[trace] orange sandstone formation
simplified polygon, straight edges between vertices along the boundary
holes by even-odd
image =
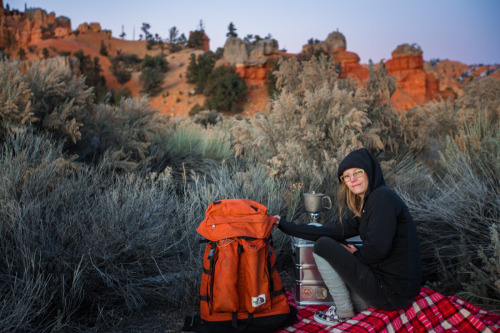
[[[427,73],[424,69],[423,53],[419,46],[415,45],[404,44],[399,46],[392,53],[392,58],[385,63],[387,72],[391,75],[395,76],[397,80],[397,89],[391,99],[392,102],[397,109],[403,111],[420,104],[423,104],[439,97],[439,80],[433,74]]]
[[[359,64],[360,58],[355,52],[346,51],[347,45],[345,36],[337,30],[329,34],[324,42],[310,40],[310,43],[303,46],[302,53],[311,55],[319,53],[325,53],[331,56],[335,61],[335,62],[340,64],[341,68],[340,78],[345,78],[349,77],[357,79],[361,82],[367,79],[369,75],[368,69]]]
[[[6,49],[13,48],[25,47],[31,44],[46,38],[62,38],[68,36],[72,33],[70,19],[62,16],[56,17],[54,11],[48,14],[45,10],[38,8],[28,8],[24,13],[17,10],[4,9],[3,0],[0,0],[0,48]]]

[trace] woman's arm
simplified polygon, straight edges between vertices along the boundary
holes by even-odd
[[[356,231],[352,231],[351,228],[344,228],[346,230],[343,230],[343,227],[340,223],[335,223],[334,225],[326,226],[319,226],[302,224],[298,224],[286,221],[286,220],[277,218],[279,219],[274,223],[281,231],[292,236],[308,240],[315,241],[323,236],[330,237],[338,241],[357,235]],[[350,232],[345,232],[348,230]]]

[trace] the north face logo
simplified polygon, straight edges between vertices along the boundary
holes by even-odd
[[[266,303],[266,298],[265,294],[262,294],[256,297],[252,297],[252,305],[253,307],[257,307],[261,305]]]

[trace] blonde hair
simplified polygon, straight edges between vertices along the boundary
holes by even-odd
[[[351,211],[358,217],[361,217],[362,209],[364,201],[364,196],[360,197],[361,196],[355,194],[351,191],[349,189],[345,182],[341,182],[338,198],[339,209],[339,213],[340,221],[342,221],[343,213],[343,208],[346,207]]]

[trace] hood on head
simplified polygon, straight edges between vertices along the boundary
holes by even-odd
[[[343,159],[339,166],[338,171],[338,178],[340,183],[340,177],[345,170],[352,168],[359,168],[364,170],[368,177],[369,183],[369,188],[370,192],[376,188],[380,186],[385,185],[385,181],[383,177],[382,171],[379,163],[373,155],[365,148],[361,148],[350,153]]]

